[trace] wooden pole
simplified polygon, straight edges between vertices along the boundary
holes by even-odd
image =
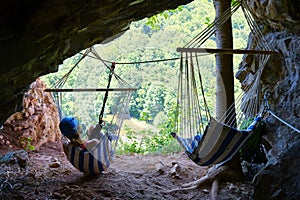
[[[53,88],[55,89],[46,89],[43,91],[48,92],[98,92],[115,91],[135,91],[138,89],[134,88],[85,88],[79,89],[81,88],[66,89],[60,88],[62,89],[56,88],[58,89]]]
[[[221,49],[215,48],[217,49],[211,48],[177,48],[177,52],[188,52],[205,53],[210,53],[227,54],[253,54],[251,55],[257,54],[261,54],[272,55],[279,54],[279,53],[275,51],[259,50],[255,50],[237,49]]]

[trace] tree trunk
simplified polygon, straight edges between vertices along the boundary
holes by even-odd
[[[220,119],[226,111],[234,102],[234,85],[233,62],[233,54],[216,54],[216,73],[217,77],[216,84],[217,82],[216,89],[216,118]],[[231,17],[225,23],[218,27],[216,34],[217,48],[227,48],[232,49],[233,47],[232,30]],[[214,5],[216,14],[216,18],[217,17],[221,16],[223,12],[225,12],[231,5],[231,0],[214,0]],[[242,174],[242,169],[240,163],[239,157],[237,154],[234,158],[225,165],[227,165],[237,171],[238,174]]]
[[[216,96],[216,116],[218,120],[226,111],[233,102],[234,104],[234,90],[233,67],[233,54],[216,54],[216,73],[217,77]],[[217,48],[225,48],[232,49],[233,47],[232,30],[231,17],[226,22],[217,28],[216,33]],[[214,0],[215,11],[216,13],[216,18],[221,16],[231,5],[231,0]]]

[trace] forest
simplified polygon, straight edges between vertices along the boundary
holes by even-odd
[[[180,53],[176,52],[177,47],[182,47],[214,20],[215,13],[212,1],[208,0],[199,0],[173,10],[169,10],[150,18],[131,23],[130,28],[119,37],[110,42],[93,46],[101,59],[89,55],[80,61],[85,51],[65,60],[59,67],[59,71],[42,77],[48,87],[53,87],[71,68],[75,67],[62,88],[107,88],[109,69],[114,61],[116,65],[115,71],[127,84],[120,85],[116,80],[112,80],[111,87],[131,87],[136,89],[128,106],[128,114],[124,124],[122,133],[127,139],[120,140],[119,152],[129,152],[144,153],[158,151],[171,145],[172,141],[169,133],[174,129],[178,82],[178,73]],[[104,92],[88,92],[76,93],[61,93],[61,110],[64,115],[73,115],[79,118],[84,133],[92,125],[97,123],[99,113],[103,105]],[[216,79],[214,74],[215,68],[214,54],[204,54],[200,59],[204,81],[205,92],[210,110],[214,111]],[[234,48],[246,48],[249,31],[247,24],[242,12],[238,11],[232,17]],[[122,95],[121,92],[109,92],[109,98],[105,107],[104,117],[108,120],[114,112],[115,106],[120,104],[118,96]],[[215,37],[205,42],[204,47],[215,47]],[[234,55],[234,69],[238,70],[240,56]],[[239,84],[236,80],[236,92],[239,92]]]

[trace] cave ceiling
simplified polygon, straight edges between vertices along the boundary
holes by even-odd
[[[0,109],[0,125],[13,113],[21,109],[21,103],[24,92],[30,83],[40,76],[48,73],[57,71],[59,65],[65,59],[74,55],[84,49],[115,37],[127,30],[131,22],[155,15],[165,10],[174,9],[181,5],[191,2],[191,0],[182,0],[178,1],[168,0],[138,0],[134,1],[130,0],[83,1],[61,0],[29,0],[25,1],[15,0],[6,0],[1,1],[0,12],[0,44],[1,58],[0,79],[1,91],[0,100],[1,104]]]

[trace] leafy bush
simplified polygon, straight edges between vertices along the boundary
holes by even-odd
[[[172,146],[176,146],[171,142],[175,140],[168,134],[159,132],[160,131],[156,132],[149,130],[143,130],[139,132],[136,132],[131,129],[127,127],[126,128],[126,138],[124,137],[120,138],[117,149],[118,154],[134,153],[149,154],[147,153],[161,152],[170,153],[165,151],[167,150],[171,152],[173,151]],[[164,149],[163,151],[161,150]]]

